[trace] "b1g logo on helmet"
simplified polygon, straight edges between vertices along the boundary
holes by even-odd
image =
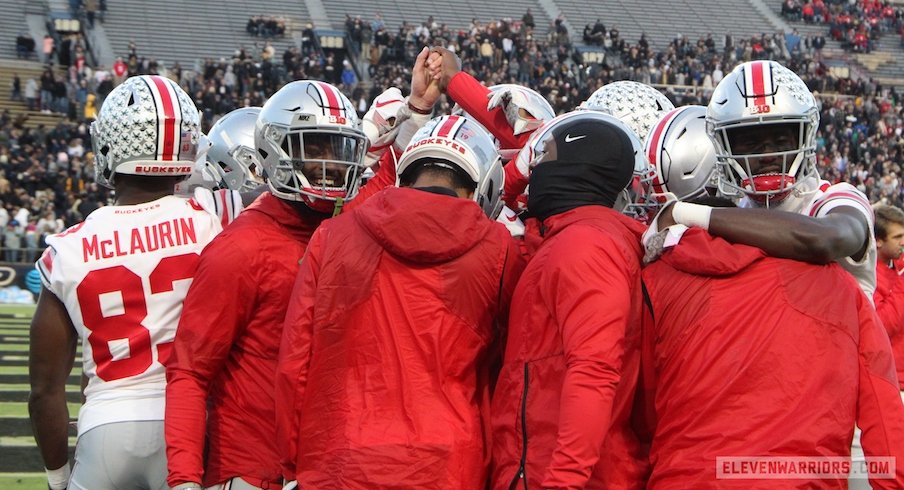
[[[771,112],[771,105],[755,105],[749,108],[749,113],[753,115],[758,114],[766,114]]]
[[[330,115],[328,119],[330,123],[335,124],[339,124],[343,125],[347,124],[347,120],[345,117],[341,116],[334,115]]]

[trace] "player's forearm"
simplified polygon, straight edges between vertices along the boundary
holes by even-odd
[[[529,134],[515,136],[506,118],[504,110],[496,108],[491,111],[487,111],[488,95],[491,91],[468,73],[460,72],[452,78],[447,89],[448,95],[472,118],[478,121],[500,141],[500,145],[504,148],[520,148],[527,141]]]
[[[817,219],[795,214],[762,209],[718,209],[712,210],[708,232],[734,243],[740,243],[760,248],[770,256],[790,259],[819,264],[824,264],[856,253],[860,247],[827,219]]]
[[[28,405],[34,435],[46,469],[57,469],[68,463],[68,431],[69,415],[66,400],[65,388],[48,392],[40,391],[32,391],[29,398]]]

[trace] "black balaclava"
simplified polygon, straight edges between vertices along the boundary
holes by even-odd
[[[633,174],[635,154],[631,140],[624,130],[613,124],[597,119],[580,119],[573,121],[565,121],[551,131],[553,141],[547,144],[556,144],[556,160],[539,163],[531,172],[528,202],[529,213],[542,221],[549,217],[585,205],[613,206],[619,194],[629,183]]]

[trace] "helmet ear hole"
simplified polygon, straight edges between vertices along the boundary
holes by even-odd
[[[261,148],[257,148],[258,152],[261,156],[263,159],[267,159],[269,155],[270,154],[263,149]]]

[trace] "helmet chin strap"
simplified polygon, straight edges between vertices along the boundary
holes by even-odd
[[[338,216],[341,212],[344,205],[344,198],[340,198],[335,199],[335,203],[334,208],[332,213],[332,217]]]

